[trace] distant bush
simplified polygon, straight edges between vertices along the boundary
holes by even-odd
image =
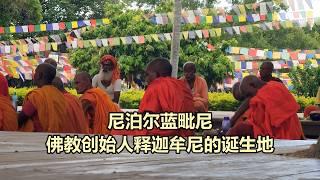
[[[227,93],[213,92],[215,93],[210,93],[208,94],[209,98],[209,110],[212,111],[236,111],[240,104],[238,101],[233,98],[232,94],[228,93]],[[121,93],[120,102],[120,106],[125,109],[138,109],[139,107],[140,102],[144,94],[144,91],[138,90],[130,90]],[[22,105],[24,97],[27,96],[25,95],[33,89],[31,88],[21,88],[17,89],[11,88],[10,87],[9,92],[11,96],[15,90],[18,96],[18,105]],[[294,96],[301,108],[300,111],[301,113],[306,106],[316,103],[315,102],[315,98],[309,98],[301,96]],[[76,91],[77,90],[71,89],[67,89],[67,91],[77,96],[79,96]]]

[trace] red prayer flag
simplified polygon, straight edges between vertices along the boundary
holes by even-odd
[[[195,19],[195,23],[198,24],[200,23],[200,16],[196,16]]]
[[[266,21],[266,15],[261,15],[260,13],[260,21]]]
[[[35,29],[34,25],[28,25],[28,32],[34,32],[35,30]]]
[[[247,33],[247,29],[246,26],[240,26],[240,31],[244,33]]]
[[[290,56],[292,60],[297,60],[298,58],[298,52],[292,52],[291,51]]]
[[[4,32],[4,27],[0,27],[0,34],[3,34]]]
[[[227,22],[233,22],[233,16],[231,15],[227,15],[226,18]]]
[[[209,38],[209,31],[207,30],[202,30],[202,31],[204,38]]]
[[[66,27],[64,22],[60,22],[59,24],[59,28],[60,30],[64,30]]]
[[[257,50],[253,48],[250,48],[248,54],[248,55],[253,57],[256,56],[257,52]]]
[[[90,20],[91,26],[96,27],[96,20],[94,19],[92,19]]]

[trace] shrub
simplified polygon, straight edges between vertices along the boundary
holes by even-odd
[[[232,94],[228,93],[220,93],[216,92],[214,93],[210,93],[208,94],[209,100],[209,110],[212,111],[234,111],[239,107],[240,103],[236,100],[233,98]],[[144,92],[145,91],[137,90],[130,90],[121,93],[120,102],[120,106],[125,109],[137,109],[139,108],[139,104],[143,96]],[[18,96],[18,105],[21,106],[23,102],[23,100],[27,93],[31,91],[33,89],[31,88],[21,88],[17,89],[11,88],[10,87],[9,92],[11,96],[15,90]],[[301,107],[300,111],[301,113],[306,106],[316,103],[315,102],[315,98],[309,98],[301,96],[295,96],[295,98]],[[74,95],[79,96],[78,94],[77,94],[75,89],[68,89],[66,90]]]

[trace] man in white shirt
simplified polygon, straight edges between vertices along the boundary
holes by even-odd
[[[115,103],[119,103],[119,101],[121,90],[121,86],[120,71],[119,66],[116,59],[112,56],[110,55],[106,55],[101,58],[100,63],[100,69],[99,74],[98,74],[93,77],[92,84],[93,87],[98,87],[104,90],[110,97]]]

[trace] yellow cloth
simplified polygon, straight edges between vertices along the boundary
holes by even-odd
[[[40,88],[33,90],[26,95],[25,101],[30,101],[37,111],[36,114],[32,118],[32,122],[30,119],[21,130],[24,131],[30,132],[34,131],[34,126],[33,122],[39,122],[42,128],[42,132],[60,133],[64,131],[64,123],[68,121],[67,106],[64,95],[55,87],[50,85],[47,85]]]
[[[0,95],[0,131],[16,131],[18,128],[17,118],[17,114],[11,103],[10,99],[6,96]]]

